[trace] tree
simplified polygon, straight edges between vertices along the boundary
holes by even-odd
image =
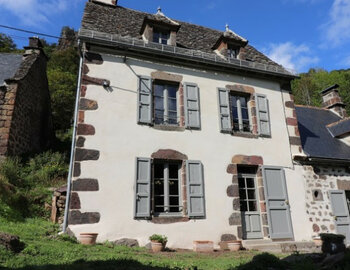
[[[15,52],[17,51],[17,47],[16,45],[10,36],[6,35],[7,34],[0,33],[0,52]]]

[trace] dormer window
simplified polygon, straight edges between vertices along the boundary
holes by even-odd
[[[240,49],[236,47],[228,45],[227,54],[228,54],[228,58],[233,59],[237,59],[239,54]]]
[[[153,30],[153,42],[166,45],[168,44],[168,42],[170,35],[169,31],[162,30],[155,28]]]

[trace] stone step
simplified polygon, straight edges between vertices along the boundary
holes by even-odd
[[[253,241],[249,240],[247,241],[243,241],[243,246],[245,249],[262,251],[280,253],[291,253],[295,252],[306,253],[317,253],[321,252],[321,248],[315,246],[314,242],[305,242],[307,241],[299,242],[292,241],[284,242],[275,242],[271,241],[269,242],[264,240],[260,240],[260,242],[257,240]]]
[[[245,245],[254,245],[269,244],[273,243],[274,242],[270,239],[254,239],[250,240],[243,240],[242,243],[243,247]]]

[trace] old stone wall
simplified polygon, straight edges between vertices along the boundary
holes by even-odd
[[[2,92],[0,96],[0,155],[5,156],[12,156],[41,151],[47,148],[51,142],[54,136],[53,132],[51,114],[50,98],[46,73],[46,57],[42,54],[33,53],[26,55],[17,73],[14,78],[8,81],[8,86]]]
[[[349,168],[341,167],[313,166],[303,166],[306,189],[306,205],[307,213],[309,217],[310,225],[313,231],[313,236],[317,236],[321,233],[336,233],[334,219],[332,211],[332,207],[329,196],[329,190],[350,190],[350,172]]]

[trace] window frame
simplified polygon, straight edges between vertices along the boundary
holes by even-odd
[[[152,84],[152,90],[153,114],[153,124],[157,126],[168,126],[179,127],[180,125],[180,118],[181,118],[179,105],[180,97],[179,93],[180,85],[179,83],[158,80],[154,80]],[[156,111],[157,109],[155,103],[156,98],[160,98],[158,97],[163,98],[163,122],[161,123],[157,123]],[[169,123],[169,112],[173,112],[174,113],[175,111],[171,110],[169,110],[169,99],[175,99],[176,103],[176,120],[176,124]],[[169,93],[168,86],[172,86],[176,87],[176,98],[170,97],[169,98]],[[156,95],[155,90],[156,92],[156,85],[161,85],[165,88],[162,89],[163,93],[162,97]]]
[[[246,191],[245,192],[245,198],[243,201],[241,197],[240,198],[240,212],[256,213],[260,213],[260,207],[259,202],[260,202],[258,190],[257,185],[257,176],[256,174],[248,173],[240,173],[238,170],[238,179],[243,178],[245,182],[245,187],[243,188],[242,189],[238,183],[238,187],[239,191],[242,190]],[[254,188],[248,188],[247,185],[247,178],[252,178],[254,182]],[[250,200],[248,195],[248,191],[250,190],[254,190],[255,195],[255,199],[254,200]],[[255,201],[255,211],[250,211],[249,201]],[[246,203],[247,210],[246,211],[242,211],[241,205],[242,201],[245,203]]]
[[[248,133],[252,133],[251,119],[250,112],[250,106],[248,105],[250,98],[250,96],[246,94],[239,93],[230,91],[229,94],[229,102],[231,118],[232,132]],[[237,111],[238,123],[235,123],[235,120],[232,108],[233,108],[233,97],[237,98],[236,99],[236,105]],[[246,108],[247,110],[248,117],[247,119],[243,119],[242,112],[242,108]],[[240,98],[243,98],[241,97],[245,98],[246,107],[242,107]],[[248,127],[249,131],[245,130],[244,131],[245,124],[244,126],[244,121],[248,121]],[[234,128],[238,125],[238,129]]]
[[[184,205],[183,202],[182,186],[183,178],[182,180],[183,161],[179,160],[168,160],[154,159],[152,163],[151,187],[151,202],[152,200],[151,209],[151,214],[155,217],[176,217],[183,216]],[[164,187],[164,212],[155,212],[156,207],[155,202],[155,189],[154,185],[156,180],[154,171],[156,163],[164,165],[163,170],[164,170],[163,175]],[[178,207],[180,212],[170,212],[171,205],[170,204],[169,183],[171,180],[169,176],[169,164],[178,164],[178,191],[179,203]]]
[[[239,54],[240,52],[240,48],[236,46],[230,45],[228,45],[227,48],[227,55],[229,59],[238,59]]]

